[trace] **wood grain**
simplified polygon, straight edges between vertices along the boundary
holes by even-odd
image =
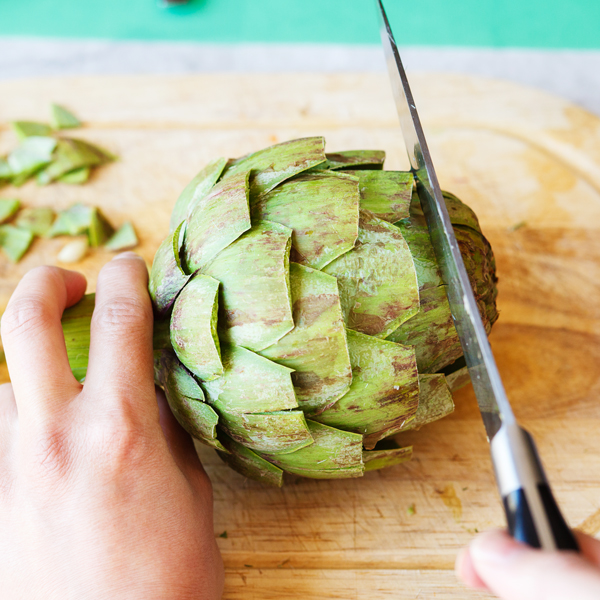
[[[596,534],[600,528],[600,205],[600,120],[560,99],[509,83],[448,75],[432,78],[414,75],[413,85],[442,185],[460,196],[475,209],[495,250],[498,265],[500,319],[490,338],[515,413],[534,434],[558,499],[570,523]],[[476,531],[503,524],[483,430],[470,386],[455,394],[455,414],[401,438],[415,447],[413,462],[348,481],[314,481],[291,477],[282,490],[267,489],[234,473],[205,447],[199,451],[214,484],[216,534],[225,560],[227,575],[225,599],[333,598],[353,599],[416,598],[470,599],[488,596],[463,589],[451,571],[456,553]],[[14,118],[45,119],[50,100],[65,103],[87,122],[80,135],[115,151],[122,160],[99,170],[89,185],[80,188],[61,185],[2,190],[2,196],[18,195],[26,205],[67,206],[75,200],[100,205],[116,224],[132,217],[141,238],[140,252],[149,263],[167,228],[169,213],[180,190],[207,161],[219,155],[237,156],[275,142],[306,135],[325,134],[331,151],[357,147],[386,149],[388,169],[407,167],[385,75],[350,75],[206,75],[194,77],[85,78],[20,81],[0,84],[0,123]],[[38,241],[22,263],[13,267],[0,257],[0,311],[23,273],[37,264],[53,264],[64,239]],[[76,267],[87,275],[90,291],[108,254],[97,250]],[[0,130],[0,154],[16,143],[11,132]]]

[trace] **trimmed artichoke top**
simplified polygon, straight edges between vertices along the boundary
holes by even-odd
[[[156,252],[150,278],[150,290],[156,315],[155,374],[177,419],[196,439],[215,448],[226,462],[246,476],[281,486],[283,471],[313,478],[357,477],[366,471],[410,459],[411,450],[385,438],[445,415],[453,409],[449,385],[461,379],[456,373],[447,377],[440,371],[460,358],[462,354],[427,230],[410,173],[382,170],[385,154],[380,151],[353,151],[326,155],[323,137],[311,137],[282,143],[234,160],[218,159],[206,166],[183,191],[172,212],[171,232]],[[497,318],[494,256],[473,212],[452,195],[444,195],[487,330]]]

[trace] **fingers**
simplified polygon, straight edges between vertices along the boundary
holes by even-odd
[[[84,387],[86,395],[95,398],[99,409],[132,410],[132,414],[149,415],[158,425],[158,411],[155,399],[153,376],[153,356],[152,343],[153,321],[151,302],[147,289],[148,273],[144,260],[129,251],[118,256],[102,268],[98,277],[95,308],[91,322],[89,364]]]
[[[513,540],[505,531],[493,531],[478,536],[471,544],[468,550],[468,559],[461,560],[459,576],[467,583],[475,582],[471,578],[473,574],[491,591],[506,600],[563,600],[567,598],[576,598],[580,600],[597,600],[600,596],[600,570],[584,556],[571,552],[550,552],[533,549]]]
[[[2,319],[1,329],[6,358],[16,400],[20,419],[43,420],[48,413],[60,408],[65,398],[73,397],[82,387],[71,374],[61,324],[61,317],[65,308],[74,304],[84,295],[86,284],[85,279],[81,274],[54,267],[39,267],[26,274],[13,293]]]

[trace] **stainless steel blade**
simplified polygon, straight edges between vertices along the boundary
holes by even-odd
[[[489,440],[496,434],[502,423],[514,423],[514,417],[499,374],[449,217],[403,65],[381,0],[376,0],[380,17],[380,30],[394,96],[400,120],[401,127],[412,170],[415,176],[420,200],[427,222],[436,256],[447,288],[447,293],[452,314],[462,347]]]

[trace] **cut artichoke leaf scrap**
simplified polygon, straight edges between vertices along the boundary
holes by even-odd
[[[347,170],[342,171],[359,179],[360,201],[360,207],[371,212],[376,217],[392,223],[408,217],[412,196],[414,177],[411,172],[393,171],[363,170]]]
[[[10,123],[12,128],[19,140],[23,140],[28,137],[35,136],[39,136],[46,137],[52,135],[52,128],[48,125],[44,123],[31,121],[14,121]]]
[[[451,392],[445,377],[443,374],[427,374],[419,376],[419,384],[420,388],[419,397],[419,406],[414,418],[405,429],[419,429],[423,426],[451,414],[454,410],[454,404]]]
[[[284,226],[263,220],[222,251],[217,256],[202,272],[215,278],[222,284],[220,301],[220,337],[225,341],[256,351],[263,350],[279,340],[294,327],[290,301],[289,278],[289,256],[292,230]]]
[[[193,273],[207,266],[221,251],[229,246],[243,234],[251,228],[251,223],[248,196],[248,182],[251,171],[242,171],[223,180],[216,184],[209,193],[195,202],[193,214],[189,217],[184,245],[185,268],[187,272]]]
[[[362,435],[336,429],[307,419],[308,428],[314,441],[315,442],[291,453],[259,453],[262,457],[288,472],[311,478],[337,478],[360,477],[364,472],[364,467],[362,459]]]
[[[87,182],[90,176],[91,172],[91,167],[80,167],[82,168],[75,169],[60,176],[56,179],[60,182],[75,185],[81,185]]]
[[[396,344],[349,330],[347,334],[353,377],[349,391],[332,406],[319,415],[310,418],[327,425],[362,434],[364,447],[371,450],[378,441],[402,430],[414,419],[419,403],[419,382],[415,354],[413,348]]]
[[[0,224],[3,223],[13,217],[19,209],[21,204],[20,200],[15,198],[0,198]]]
[[[290,275],[291,297],[295,327],[273,345],[261,351],[261,355],[294,370],[292,376],[299,404],[307,413],[320,412],[337,400],[347,391],[352,379],[352,373],[338,291],[337,281],[332,277],[322,272],[294,263],[290,263]]]
[[[363,459],[365,472],[382,469],[404,463],[412,459],[413,446],[402,447],[398,446],[394,448],[385,448],[372,450],[363,452]]]
[[[71,128],[76,128],[81,126],[80,120],[71,112],[62,106],[53,103],[51,106],[51,113],[50,120],[52,127],[56,130]]]
[[[226,452],[218,452],[221,459],[233,469],[242,475],[262,483],[276,487],[282,487],[283,483],[283,470],[263,458],[256,453],[225,435],[221,434],[219,438],[225,448]]]
[[[131,222],[126,221],[108,240],[104,245],[105,249],[112,251],[122,251],[137,246],[139,242],[134,228]]]
[[[397,227],[372,215],[369,211],[360,210],[360,216],[358,240],[354,249],[346,253],[325,267],[323,271],[337,278],[339,286],[342,309],[347,327],[353,330],[384,339],[402,323],[418,312],[419,306],[418,284],[410,248]]]
[[[159,319],[167,314],[176,298],[191,276],[183,270],[180,253],[185,234],[186,221],[182,221],[174,231],[160,245],[154,257],[149,279],[149,292],[152,300],[155,313]]]
[[[228,161],[224,158],[219,158],[210,163],[196,175],[179,196],[172,211],[170,219],[170,231],[172,231],[185,219],[191,214],[196,204],[206,196],[217,182],[223,171]]]
[[[260,199],[251,199],[252,220],[267,220],[279,223],[293,229],[291,260],[319,270],[353,247],[358,235],[359,207],[360,198],[357,178],[326,171],[303,174],[263,195]]]
[[[242,347],[221,344],[221,356],[224,372],[222,376],[214,380],[201,382],[207,401],[222,413],[226,412],[239,414],[272,412],[298,408],[297,402],[291,378],[291,369],[277,364]]]
[[[220,354],[220,346],[217,334],[218,300],[219,282],[210,276],[200,275],[190,280],[182,290],[174,303],[170,322],[171,344],[180,361],[193,373],[202,380],[209,381],[222,376],[224,372]]]
[[[229,162],[223,175],[224,179],[229,178],[243,171],[253,170],[254,174],[250,182],[250,196],[257,197],[268,192],[284,181],[302,172],[325,162],[324,141],[323,137],[308,137],[281,143],[247,155]]]
[[[46,235],[52,225],[55,218],[55,214],[53,209],[48,207],[33,207],[31,208],[26,208],[20,211],[15,221],[15,225],[20,228],[30,230],[34,235],[41,236]]]
[[[190,435],[202,442],[214,448],[225,451],[225,449],[217,439],[217,425],[219,417],[212,407],[205,403],[203,391],[194,378],[177,359],[173,352],[169,350],[159,350],[154,353],[155,380],[163,389],[171,410],[179,423]]]
[[[11,171],[12,181],[13,185],[19,185],[25,182],[31,175],[51,162],[53,158],[53,152],[57,145],[57,140],[51,137],[39,136],[32,136],[24,139],[7,157],[7,161]]]
[[[275,453],[284,454],[296,451],[313,443],[313,439],[311,435],[303,411],[299,410],[294,410],[270,412],[266,413],[252,413],[238,414],[230,412],[221,412],[219,426],[234,440],[257,452]]]
[[[79,381],[83,381],[86,375],[89,357],[90,331],[90,325],[93,312],[95,305],[95,294],[87,294],[75,305],[68,308],[63,312],[62,321],[62,325],[69,363],[74,377]]]
[[[326,161],[318,166],[317,169],[327,169],[331,170],[350,169],[359,169],[382,170],[386,155],[384,151],[376,150],[352,150],[326,154]]]
[[[8,224],[0,225],[0,246],[5,254],[13,263],[17,263],[22,257],[28,249],[33,241],[34,235],[31,231]]]

